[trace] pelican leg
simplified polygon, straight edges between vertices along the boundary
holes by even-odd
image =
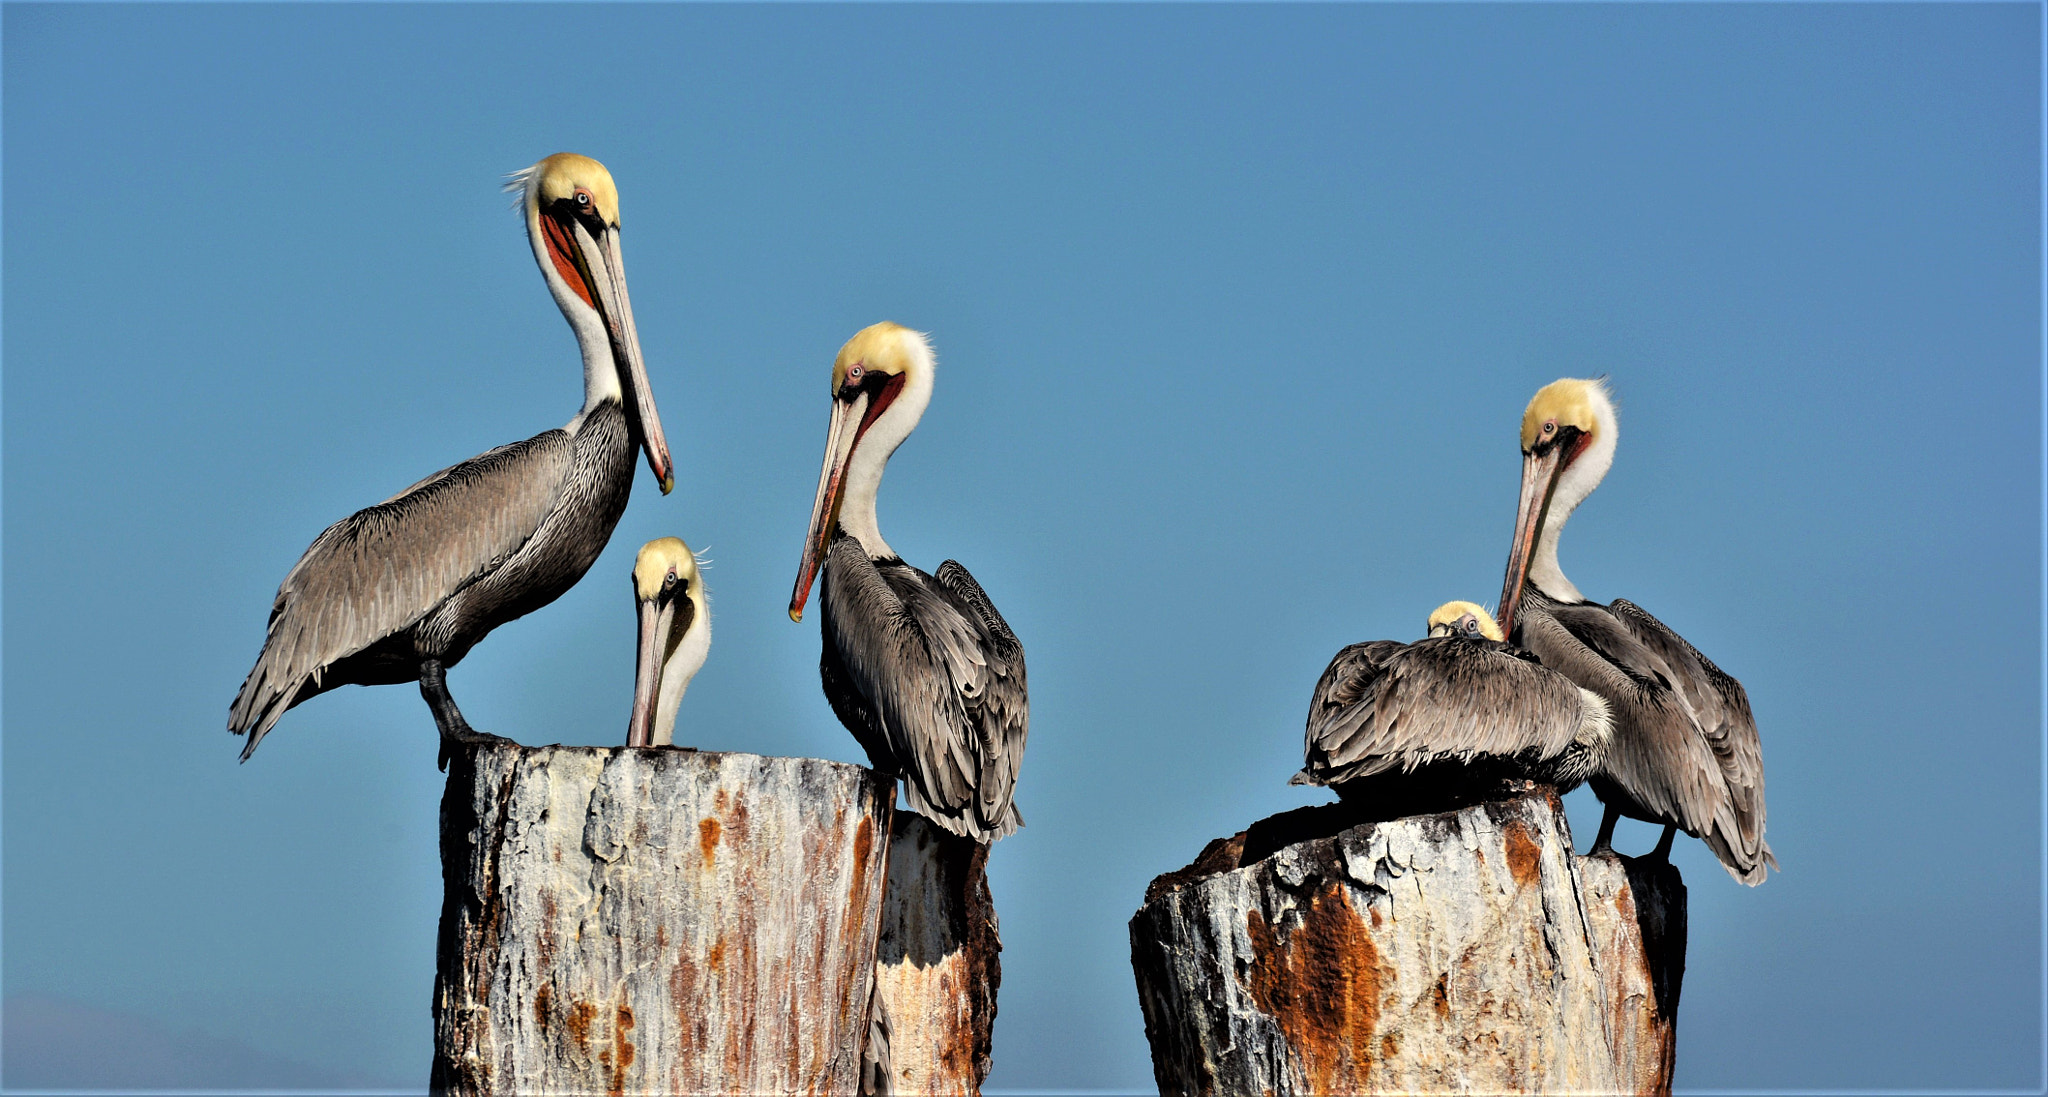
[[[1604,852],[1613,852],[1611,844],[1614,830],[1620,816],[1619,809],[1612,805],[1603,804],[1603,819],[1594,844],[1585,856],[1594,856]]]
[[[432,711],[441,735],[441,742],[438,759],[439,768],[445,773],[455,743],[480,743],[500,738],[475,731],[461,714],[446,686],[444,668],[438,660],[429,659],[422,662],[420,678],[421,693]]]
[[[1667,824],[1657,845],[1649,856],[1656,862],[1668,862],[1677,829],[1675,825]]]

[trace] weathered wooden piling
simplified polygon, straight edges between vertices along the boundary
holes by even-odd
[[[888,1020],[890,1069],[887,1091],[895,1096],[976,1094],[988,1073],[1000,972],[998,924],[984,869],[991,847],[950,834],[913,812],[898,812],[894,821],[876,962],[877,996]]]
[[[1213,841],[1193,865],[1155,880],[1131,925],[1133,962],[1159,1089],[1165,1094],[1496,1093],[1669,1093],[1685,938],[1685,892],[1675,868],[1610,856],[1577,858],[1557,796],[1546,786],[1527,786],[1521,795],[1437,814],[1362,823],[1352,805],[1331,805],[1275,816],[1230,839]]]
[[[827,761],[665,748],[525,747],[500,741],[457,749],[451,762],[441,816],[445,895],[438,948],[432,1090],[446,1094],[849,1093],[858,1090],[880,926],[894,787],[866,768]]]

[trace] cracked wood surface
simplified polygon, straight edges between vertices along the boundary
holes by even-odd
[[[465,747],[452,759],[441,814],[445,895],[438,946],[432,1091],[451,1094],[846,1093],[857,1090],[880,920],[893,788],[866,768],[834,762],[664,748],[524,747],[501,741]]]
[[[1231,839],[1213,841],[1193,865],[1155,880],[1130,926],[1134,967],[1159,1089],[1166,1094],[1484,1093],[1669,1093],[1685,932],[1685,892],[1675,868],[1613,856],[1577,857],[1556,795],[1542,785],[1517,795],[1438,814],[1364,823],[1345,804],[1311,808],[1267,819]]]

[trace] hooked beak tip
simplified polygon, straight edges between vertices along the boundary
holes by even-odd
[[[804,611],[800,606],[792,606],[788,612],[790,619],[796,623],[801,623]]]
[[[660,489],[662,494],[667,495],[672,491],[674,484],[674,478],[672,473],[662,477],[660,484]]]

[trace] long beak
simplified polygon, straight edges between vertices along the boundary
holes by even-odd
[[[627,747],[646,747],[652,745],[652,724],[661,671],[661,659],[674,613],[673,604],[658,607],[656,599],[638,602],[639,631],[634,696],[629,723]]]
[[[1534,545],[1539,535],[1558,477],[1562,470],[1564,447],[1554,446],[1543,454],[1526,453],[1512,545],[1507,565],[1497,622],[1504,635],[1511,634],[1524,587]]]
[[[836,526],[843,493],[844,478],[869,398],[865,393],[850,402],[835,400],[820,478],[800,565],[789,608],[791,621],[800,622],[810,589]]]
[[[579,223],[575,231],[586,253],[596,256],[598,270],[593,270],[591,280],[599,298],[599,310],[608,328],[614,359],[638,423],[650,469],[657,477],[663,494],[671,492],[674,483],[673,465],[646,372],[626,285],[617,230],[607,231],[595,241]]]

